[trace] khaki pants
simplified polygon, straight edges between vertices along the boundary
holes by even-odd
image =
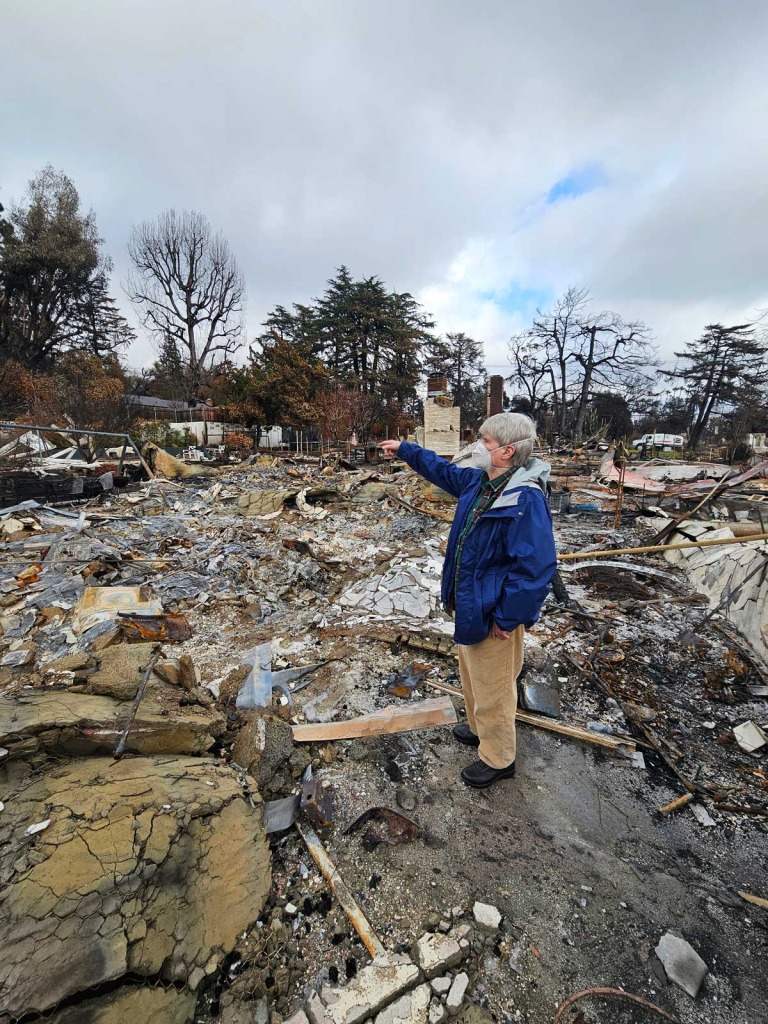
[[[476,645],[458,645],[460,675],[464,694],[469,727],[480,739],[479,758],[493,768],[505,768],[516,759],[516,737],[515,716],[517,705],[517,678],[522,668],[524,649],[524,626],[520,625],[512,632],[508,640],[489,637]]]

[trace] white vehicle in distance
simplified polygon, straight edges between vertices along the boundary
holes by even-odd
[[[648,433],[632,442],[633,448],[639,448],[643,446],[647,448],[654,448],[664,450],[682,450],[685,445],[685,439],[682,435],[678,435],[665,433]]]

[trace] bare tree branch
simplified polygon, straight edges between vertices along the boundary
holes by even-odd
[[[213,234],[207,219],[201,213],[169,210],[151,222],[146,222],[134,228],[128,246],[132,267],[126,290],[142,319],[143,324],[162,344],[172,340],[183,359],[191,391],[198,387],[214,363],[233,353],[241,343],[245,289],[242,273],[225,239],[219,234]]]

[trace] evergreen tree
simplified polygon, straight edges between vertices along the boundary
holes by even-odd
[[[293,305],[291,312],[282,306],[276,306],[264,323],[265,331],[256,341],[261,345],[271,346],[277,338],[293,345],[303,358],[320,358],[334,380],[384,402],[394,401],[404,406],[414,401],[421,370],[421,348],[431,337],[432,322],[409,293],[388,292],[382,281],[375,277],[355,281],[346,267],[342,266],[328,283],[325,293],[309,305]]]
[[[162,340],[158,357],[150,369],[149,374],[149,386],[153,395],[164,399],[175,400],[188,400],[190,396],[186,367],[175,340],[169,336]]]
[[[0,220],[0,358],[15,360],[28,367],[38,369],[51,366],[62,353],[71,349],[82,349],[101,356],[129,343],[135,336],[107,292],[111,262],[102,253],[93,213],[82,214],[78,191],[70,178],[48,166],[30,181],[25,203],[13,209],[9,218]]]
[[[690,428],[688,445],[691,450],[695,449],[702,439],[713,413],[727,411],[754,394],[755,389],[763,389],[768,379],[768,343],[757,338],[754,325],[747,323],[727,327],[721,324],[708,324],[701,337],[687,344],[685,350],[674,354],[684,365],[672,371],[665,371],[663,376],[680,381],[687,399]]]

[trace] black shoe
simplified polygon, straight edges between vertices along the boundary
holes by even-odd
[[[505,768],[495,769],[480,759],[461,771],[461,778],[468,785],[474,788],[487,788],[498,780],[514,776],[515,772],[515,763],[513,762]]]
[[[462,744],[474,747],[478,747],[480,742],[479,737],[472,732],[468,723],[460,723],[453,728],[453,735]]]

